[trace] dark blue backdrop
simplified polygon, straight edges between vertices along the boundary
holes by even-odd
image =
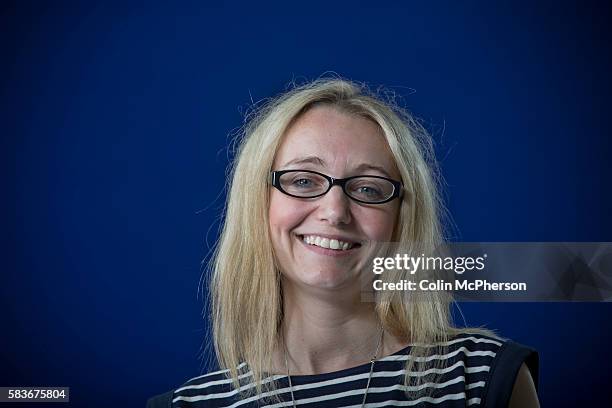
[[[201,316],[202,298],[197,296],[201,261],[217,235],[217,220],[222,204],[229,132],[241,125],[244,111],[252,102],[278,93],[293,78],[313,79],[327,70],[374,85],[384,84],[402,95],[403,104],[424,119],[434,136],[447,185],[447,202],[457,227],[455,239],[467,241],[611,241],[608,121],[612,65],[607,41],[610,12],[603,4],[583,2],[442,3],[397,5],[379,0],[375,5],[316,3],[214,7],[195,2],[172,6],[166,2],[115,4],[87,2],[4,2],[1,7],[0,169],[2,176],[0,310],[0,385],[54,385],[71,387],[71,407],[142,406],[147,396],[175,387],[204,368],[198,356],[207,331]],[[609,393],[612,333],[609,327],[611,304],[464,304],[468,324],[497,328],[501,334],[537,348],[541,354],[541,399],[546,406],[586,406]]]

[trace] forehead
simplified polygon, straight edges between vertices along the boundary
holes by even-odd
[[[393,156],[387,143],[382,130],[376,123],[368,119],[358,116],[341,112],[333,107],[315,107],[302,114],[285,133],[283,140],[276,154],[274,165],[274,169],[299,168],[308,168],[313,166],[337,173],[344,174],[329,174],[336,177],[349,176],[345,174],[356,169],[379,168],[379,173],[386,173],[390,177],[399,178],[399,173]],[[304,161],[300,159],[309,159]]]

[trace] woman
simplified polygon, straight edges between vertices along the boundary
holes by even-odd
[[[221,371],[194,378],[180,388],[149,401],[150,406],[195,407],[315,406],[338,407],[432,406],[441,407],[476,406],[538,407],[533,377],[537,377],[537,354],[532,350],[482,330],[458,329],[452,326],[449,311],[450,299],[443,292],[429,292],[425,302],[398,291],[377,293],[373,302],[362,301],[362,280],[374,243],[395,242],[413,250],[431,248],[443,242],[439,218],[441,207],[437,191],[431,145],[426,133],[408,114],[368,92],[364,86],[340,79],[322,79],[294,89],[262,106],[248,121],[233,170],[224,226],[212,263],[211,297],[214,344]]]

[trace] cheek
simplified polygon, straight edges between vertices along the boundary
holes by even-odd
[[[396,224],[398,213],[396,209],[391,211],[383,212],[372,214],[372,213],[365,217],[365,221],[362,225],[362,227],[369,239],[380,242],[387,242],[391,241]]]
[[[304,211],[292,200],[288,197],[273,192],[270,199],[269,215],[270,231],[273,241],[278,242],[282,235],[288,232],[299,224],[304,217]]]

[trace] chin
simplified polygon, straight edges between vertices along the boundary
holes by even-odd
[[[328,290],[337,290],[344,289],[353,283],[357,283],[358,281],[357,277],[352,274],[348,271],[341,269],[327,269],[308,274],[301,273],[296,276],[301,283],[310,287]]]

